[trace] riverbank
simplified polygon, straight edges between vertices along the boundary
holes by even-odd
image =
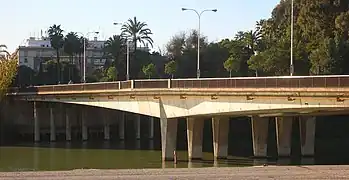
[[[305,180],[314,179],[318,180],[325,179],[349,179],[349,165],[340,165],[330,166],[326,165],[326,166],[259,166],[252,167],[212,168],[191,168],[151,169],[131,169],[109,170],[86,169],[82,169],[67,171],[55,171],[21,172],[0,172],[0,179],[21,179],[49,180],[47,179],[56,180],[81,180],[104,179],[140,179],[144,180],[149,179],[149,180],[172,179],[223,179],[238,180],[243,179],[247,180],[252,179],[276,179],[291,180],[307,179]]]

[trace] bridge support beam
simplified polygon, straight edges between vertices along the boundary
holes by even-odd
[[[54,105],[51,105],[50,108],[50,141],[52,142],[56,141],[56,135],[55,124],[54,107],[51,107]]]
[[[167,119],[166,117],[162,117],[160,118],[161,130],[161,136],[162,156],[162,160],[165,161],[170,161],[174,160],[174,151],[176,150],[177,132],[177,119]]]
[[[212,125],[213,139],[213,143],[214,159],[226,159],[228,156],[228,144],[229,124],[229,117],[215,117],[213,118],[212,119]]]
[[[124,134],[125,130],[125,112],[121,112],[120,114],[120,118],[118,123],[120,124],[118,125],[119,131],[119,138],[120,140],[124,140],[125,138],[125,132]]]
[[[35,142],[39,142],[40,140],[40,125],[39,118],[38,107],[37,102],[34,101],[33,104],[33,109],[34,125],[34,140]]]
[[[135,116],[135,123],[136,137],[137,140],[140,139],[140,123],[141,115],[137,114]]]
[[[301,152],[302,156],[314,156],[315,142],[315,133],[316,117],[299,117],[299,124],[300,132]]]
[[[103,116],[104,126],[104,131],[103,129],[104,135],[104,140],[110,140],[110,125],[108,115],[110,114],[102,112],[101,113],[102,118]]]
[[[87,118],[85,109],[83,107],[81,110],[81,118],[82,134],[82,139],[83,141],[87,141],[88,139],[88,134],[87,121],[86,123],[87,119],[85,118]]]
[[[149,120],[149,139],[153,139],[154,137],[154,117],[150,117]]]
[[[268,132],[269,118],[267,117],[252,116],[251,118],[252,130],[253,151],[255,157],[267,157],[267,144]]]
[[[187,118],[187,128],[188,148],[188,160],[202,159],[202,140],[204,123],[204,119],[198,118]]]
[[[283,157],[289,157],[291,154],[291,137],[292,127],[293,117],[276,117],[276,130],[277,142],[277,146],[278,156]]]
[[[72,137],[71,139],[71,127],[70,116],[71,110],[70,112],[69,108],[66,108],[65,113],[65,127],[66,141],[71,141]]]

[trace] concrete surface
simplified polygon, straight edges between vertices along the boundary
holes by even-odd
[[[265,167],[261,166],[259,167],[237,167],[207,168],[159,169],[135,169],[113,170],[107,170],[83,169],[67,171],[25,172],[4,172],[0,173],[0,179],[26,179],[47,180],[51,179],[58,180],[62,180],[69,179],[73,180],[116,179],[141,179],[145,180],[176,179],[214,179],[247,180],[257,179],[262,180],[271,179],[296,180],[303,179],[307,180],[312,179],[320,180],[325,179],[349,179],[349,166],[267,166]]]

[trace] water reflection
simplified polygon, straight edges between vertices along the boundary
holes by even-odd
[[[176,164],[173,162],[161,162],[161,152],[158,144],[153,141],[138,141],[131,142],[125,141],[75,142],[58,142],[54,143],[24,144],[19,144],[15,146],[0,147],[0,171],[47,170],[66,170],[87,168],[92,169],[110,169],[133,168],[189,168],[212,167],[248,166],[283,165],[310,165],[316,163],[325,165],[326,161],[320,158],[321,162],[316,162],[314,158],[293,159],[283,158],[278,159],[274,158],[264,159],[256,159],[245,157],[229,157],[225,159],[214,160],[212,152],[203,152],[203,160],[197,160],[188,162],[187,157],[187,151],[177,151],[178,160]]]

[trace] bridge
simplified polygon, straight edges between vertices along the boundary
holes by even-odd
[[[152,117],[150,125],[150,134],[153,134],[154,118],[159,118],[161,126],[162,156],[164,160],[173,159],[173,152],[176,148],[177,118],[187,118],[188,159],[202,158],[202,146],[203,118],[212,118],[214,158],[226,158],[228,154],[228,147],[229,117],[246,116],[251,117],[253,148],[254,155],[263,157],[267,156],[267,145],[268,123],[270,118],[274,118],[276,122],[278,156],[289,156],[291,151],[291,139],[292,123],[295,118],[300,121],[301,153],[305,156],[314,156],[315,122],[316,116],[347,114],[349,107],[349,75],[331,75],[331,76],[253,77],[225,78],[181,79],[160,79],[136,80],[112,82],[39,86],[20,88],[14,88],[9,91],[7,96],[16,101],[22,101],[33,102],[34,136],[35,141],[40,141],[39,103],[57,103],[63,105],[68,109],[72,109],[74,104],[133,113]],[[51,140],[55,141],[55,125],[53,111],[53,107],[49,107],[50,111],[50,128]],[[66,139],[71,140],[70,116],[68,112],[66,116]],[[119,136],[123,137],[124,129],[124,115],[120,115]],[[87,140],[88,136],[86,123],[82,122],[82,139]],[[104,120],[104,131],[105,139],[109,139],[109,124]],[[136,137],[140,137],[140,119],[138,116],[136,123]],[[87,112],[81,111],[83,116]]]

